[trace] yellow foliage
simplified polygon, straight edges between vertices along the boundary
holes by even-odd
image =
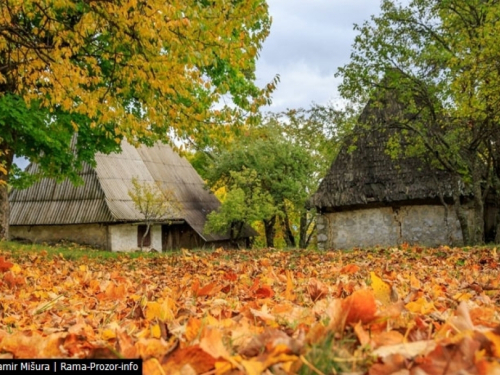
[[[270,19],[266,2],[262,0],[247,0],[235,2],[212,2],[206,6],[193,0],[103,1],[86,2],[71,0],[4,0],[0,10],[0,53],[9,61],[3,61],[3,66],[12,67],[1,72],[0,82],[6,82],[12,93],[22,95],[27,103],[37,99],[43,107],[52,108],[58,107],[69,112],[82,114],[97,120],[97,124],[116,123],[131,142],[138,141],[138,137],[165,138],[174,131],[181,136],[198,134],[195,129],[236,118],[234,109],[212,111],[212,106],[222,95],[242,82],[243,72],[254,72],[257,54],[270,29]],[[249,85],[246,92],[232,93],[250,99],[247,110],[254,104],[262,105],[268,101],[268,87],[261,90]],[[227,66],[220,74],[213,68],[219,65]],[[131,114],[131,102],[136,106]]]

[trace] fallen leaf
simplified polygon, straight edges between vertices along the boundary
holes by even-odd
[[[375,298],[384,305],[386,306],[391,303],[391,286],[380,278],[373,272],[370,272],[371,282],[371,286],[374,291]]]
[[[311,278],[308,283],[307,288],[309,295],[311,298],[313,302],[315,302],[327,296],[329,292],[328,286],[315,278]]]
[[[364,324],[368,323],[374,320],[377,312],[377,308],[374,296],[372,291],[367,290],[359,290],[354,292],[351,296],[347,297],[343,302],[343,308],[345,312],[346,316],[346,324],[354,324],[360,321]]]

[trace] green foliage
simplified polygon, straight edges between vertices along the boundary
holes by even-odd
[[[315,161],[310,152],[299,143],[286,136],[283,131],[282,123],[269,119],[261,125],[249,129],[239,136],[237,135],[229,148],[218,150],[206,159],[208,163],[203,172],[208,184],[215,190],[222,188],[226,189],[227,195],[219,212],[213,215],[212,221],[216,216],[220,223],[226,223],[222,227],[227,227],[228,223],[239,223],[244,221],[247,225],[259,220],[263,222],[266,234],[267,246],[274,247],[275,225],[277,220],[283,222],[291,232],[289,207],[303,207],[311,193],[310,181],[315,169]],[[244,211],[237,212],[242,205],[246,206]]]
[[[262,190],[270,195],[279,210],[286,198],[294,202],[303,201],[307,195],[307,193],[301,183],[308,174],[312,161],[307,152],[300,147],[278,136],[256,139],[249,137],[242,137],[234,143],[232,149],[223,152],[217,156],[207,175],[209,184],[216,188],[223,186],[233,186],[236,176],[233,172],[242,172],[246,169],[256,171]]]
[[[368,354],[359,349],[355,351],[357,341],[352,334],[342,338],[336,338],[333,333],[329,333],[316,343],[308,348],[305,355],[301,359],[302,365],[298,372],[301,375],[334,374],[350,372],[351,373],[365,373],[372,361]]]
[[[108,153],[119,150],[119,145],[114,138],[106,137],[106,133],[111,127],[104,125],[91,130],[91,121],[86,115],[72,114],[59,108],[50,110],[42,107],[33,102],[29,107],[20,96],[8,93],[0,97],[0,132],[3,137],[3,144],[9,145],[3,151],[25,157],[38,164],[43,175],[53,177],[61,180],[66,176],[70,177],[73,181],[77,181],[77,170],[81,168],[84,161],[92,163],[95,152]],[[9,165],[9,170],[13,178],[9,182],[17,187],[21,187],[41,176],[29,176],[14,168]],[[75,131],[75,124],[78,124],[78,137]]]
[[[331,163],[338,149],[339,140],[352,125],[352,115],[347,111],[341,111],[331,106],[314,105],[310,108],[291,110],[281,113],[263,115],[259,123],[250,127],[233,129],[231,136],[227,138],[228,142],[220,142],[220,139],[212,139],[208,147],[198,147],[196,152],[187,155],[191,163],[214,191],[224,188],[227,195],[221,197],[228,208],[221,207],[221,211],[231,208],[234,215],[227,212],[223,215],[236,221],[243,220],[236,210],[244,200],[251,211],[259,208],[249,203],[260,200],[265,207],[270,197],[276,214],[264,219],[265,215],[253,215],[261,218],[263,224],[253,223],[256,229],[274,238],[273,228],[280,230],[278,242],[288,247],[307,247],[314,231],[314,209],[309,207],[308,202]],[[243,189],[244,193],[229,193],[239,187],[234,182],[237,174],[256,173],[257,183],[251,186],[259,186],[259,194]],[[231,220],[224,221],[221,216],[213,215],[219,222],[221,228],[227,228]],[[239,203],[228,203],[234,199]],[[256,243],[262,243],[257,237]],[[252,223],[248,218],[246,223]]]
[[[240,172],[234,171],[230,171],[232,183],[218,211],[211,212],[207,217],[207,222],[205,227],[205,231],[223,234],[230,233],[233,240],[239,239],[246,224],[269,219],[277,213],[273,200],[269,192],[262,191],[262,184],[255,170],[244,169]]]

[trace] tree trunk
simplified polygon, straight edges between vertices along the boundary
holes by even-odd
[[[468,215],[467,211],[460,201],[459,188],[454,195],[454,207],[461,227],[463,240],[465,246],[471,246],[484,243],[484,205],[483,196],[481,188],[481,179],[477,176],[473,176],[474,180],[472,190],[473,188],[473,201],[468,205],[472,210],[472,216]]]
[[[494,189],[494,193],[496,197],[497,206],[498,210],[496,216],[496,221],[495,219],[496,225],[495,236],[494,240],[495,244],[500,244],[500,175],[498,175],[499,172],[500,174],[500,169],[497,171],[497,175],[495,181]]]
[[[290,222],[286,208],[284,206],[284,211],[285,215],[284,216],[281,220],[284,233],[284,237],[287,247],[291,248],[295,248],[296,246],[295,238],[292,231],[290,226]]]
[[[0,236],[0,240],[10,240],[9,231],[9,211],[8,192],[6,183],[6,179],[2,176],[0,179]]]
[[[471,238],[469,222],[466,211],[462,205],[461,201],[460,186],[461,179],[457,178],[455,182],[456,187],[453,191],[453,196],[454,206],[455,212],[459,221],[460,226],[462,234],[463,244],[465,246],[471,245]]]
[[[266,246],[272,248],[274,247],[275,227],[276,219],[276,215],[271,218],[271,219],[267,220],[263,220],[265,229],[266,242]]]
[[[241,236],[244,226],[244,222],[241,221],[237,222],[231,223],[230,232],[230,237],[231,237],[230,241],[232,245],[233,246],[238,249],[240,249],[240,242]],[[247,246],[248,248],[248,243]]]
[[[494,242],[497,244],[500,244],[500,211],[497,215],[496,224],[496,231],[495,238]]]
[[[312,233],[308,234],[309,229],[312,223],[314,222],[313,217],[315,216],[311,216],[311,219],[307,218],[309,217],[309,211],[305,210],[301,213],[300,220],[299,237],[299,248],[304,249],[306,249],[308,246],[312,237]]]
[[[8,197],[8,175],[10,171],[12,165],[13,159],[13,150],[11,150],[5,142],[1,142],[0,138],[0,240],[10,240],[9,231],[9,218],[10,214]]]
[[[143,235],[141,239],[141,244],[140,249],[141,253],[143,251],[144,241],[148,234],[149,233],[151,224],[150,223],[146,223],[146,230]]]
[[[473,203],[473,222],[472,235],[473,245],[483,244],[485,240],[485,235],[484,204],[483,192],[481,186],[481,179],[477,172],[473,176],[474,181],[473,184],[473,192],[474,196]]]

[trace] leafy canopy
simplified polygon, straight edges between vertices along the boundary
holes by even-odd
[[[92,161],[96,151],[114,152],[123,136],[132,142],[149,142],[174,136],[205,141],[216,125],[243,121],[245,113],[253,112],[268,99],[274,83],[262,90],[253,85],[256,56],[271,26],[266,3],[262,0],[226,1],[209,2],[194,0],[104,1],[100,0],[4,0],[0,6],[0,130],[3,140],[2,149],[41,163],[42,169],[50,175],[66,173],[83,160]],[[236,106],[214,110],[213,105],[226,95]],[[70,152],[70,144],[74,133],[78,133],[78,140],[72,145],[75,155]],[[4,167],[9,169],[11,164],[4,161]]]
[[[207,222],[205,228],[206,232],[211,232],[223,234],[230,233],[231,239],[236,240],[240,238],[246,225],[259,221],[268,220],[272,217],[277,214],[277,209],[269,192],[262,190],[262,183],[258,176],[257,171],[245,168],[241,171],[230,171],[231,183],[226,194],[222,198],[222,203],[219,209],[210,213],[207,217]]]

